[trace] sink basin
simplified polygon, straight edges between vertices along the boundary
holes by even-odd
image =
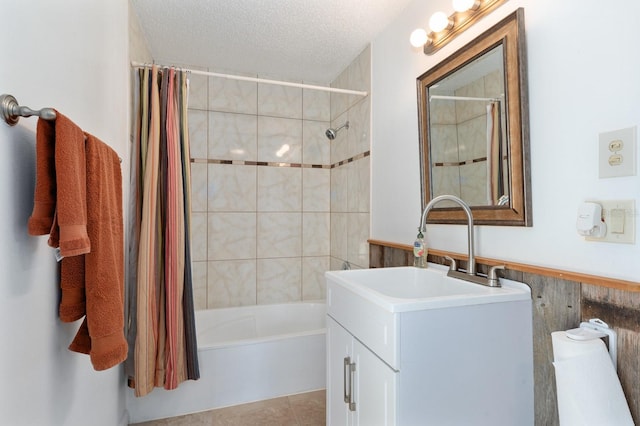
[[[502,287],[488,287],[447,276],[448,267],[429,263],[427,268],[400,267],[336,271],[327,272],[326,276],[329,286],[336,285],[350,291],[390,312],[404,312],[418,310],[503,302],[518,300],[530,300],[530,288],[524,284],[501,278],[500,280]]]

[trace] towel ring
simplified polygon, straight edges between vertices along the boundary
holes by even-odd
[[[40,110],[33,110],[25,106],[20,106],[17,101],[12,95],[6,94],[2,94],[0,97],[0,113],[7,124],[13,126],[18,122],[20,117],[24,117],[37,116],[46,120],[56,120],[56,112],[51,108],[43,108]]]

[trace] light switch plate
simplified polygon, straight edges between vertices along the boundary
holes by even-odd
[[[605,236],[601,238],[585,237],[585,240],[592,241],[633,244],[635,243],[635,223],[636,219],[635,200],[595,200],[591,201],[602,205],[602,217],[607,226],[607,230]]]
[[[636,126],[632,127],[599,134],[599,177],[604,178],[630,176],[636,176],[636,160],[637,130]]]

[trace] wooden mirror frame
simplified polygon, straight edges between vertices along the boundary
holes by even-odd
[[[509,193],[510,201],[508,206],[471,206],[475,224],[484,225],[532,226],[530,178],[530,165],[527,70],[524,19],[524,9],[520,8],[453,54],[417,78],[421,171],[422,209],[431,200],[430,143],[429,125],[430,121],[428,91],[430,86],[453,73],[499,45],[503,44],[504,54],[505,108],[507,112],[507,136],[509,175]],[[426,223],[457,224],[466,224],[466,215],[460,207],[433,208]]]

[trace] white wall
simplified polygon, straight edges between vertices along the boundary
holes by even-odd
[[[36,118],[23,118],[14,128],[0,122],[0,223],[2,239],[0,246],[0,327],[2,346],[0,369],[0,425],[111,425],[125,424],[123,372],[120,367],[101,372],[94,372],[88,357],[66,350],[79,324],[62,324],[57,317],[58,290],[57,265],[44,237],[27,236],[26,223],[33,205]],[[84,129],[111,145],[126,160],[128,143],[128,89],[127,4],[125,0],[112,1],[90,0],[28,1],[0,0],[3,35],[0,39],[0,92],[13,94],[21,104],[36,108],[48,106],[57,108]]]
[[[533,228],[478,226],[476,232],[476,255],[640,282],[640,270],[635,265],[640,257],[638,231],[635,245],[585,242],[575,231],[576,212],[580,203],[588,199],[633,199],[640,203],[640,181],[638,177],[599,179],[597,149],[599,132],[640,125],[640,51],[637,46],[640,30],[635,18],[640,14],[640,3],[628,0],[596,1],[510,0],[433,56],[427,56],[409,45],[408,36],[414,28],[425,26],[429,16],[439,8],[451,14],[450,2],[416,0],[409,4],[402,14],[373,41],[372,48],[372,221],[371,238],[411,245],[419,222],[420,204],[417,107],[415,81],[418,76],[519,7],[524,7],[528,57]],[[466,227],[454,225],[428,225],[429,247],[466,254]]]

